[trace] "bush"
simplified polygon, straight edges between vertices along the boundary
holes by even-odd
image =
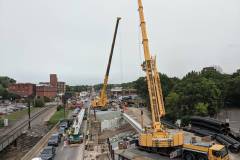
[[[45,96],[44,97],[44,102],[50,102],[51,100],[51,99]]]
[[[45,103],[43,99],[36,99],[34,105],[34,107],[44,107]]]
[[[4,126],[4,121],[1,117],[0,120],[0,128]]]
[[[57,107],[57,111],[61,110],[63,107],[62,105],[58,105]]]
[[[187,115],[185,116],[184,116],[181,118],[182,124],[180,125],[185,126],[189,125],[190,121],[190,117],[192,117]]]

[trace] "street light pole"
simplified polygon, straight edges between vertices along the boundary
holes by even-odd
[[[28,104],[27,102],[28,108],[28,129],[31,129],[31,118],[30,109],[31,103],[29,98],[28,100]]]

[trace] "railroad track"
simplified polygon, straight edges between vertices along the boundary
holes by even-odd
[[[6,136],[1,137],[0,144],[0,151],[1,151],[9,145],[20,136],[25,129],[28,125],[29,120],[28,119],[26,120],[21,123],[16,127],[10,130],[6,135]],[[45,108],[32,116],[30,119],[30,121],[33,121],[34,120],[44,113],[48,110],[49,110],[50,107],[46,108]]]
[[[43,148],[46,144],[47,146],[48,141],[51,136],[56,130],[59,124],[58,122],[42,139],[26,154],[24,155],[25,156],[20,159],[23,160],[29,160],[37,156]]]

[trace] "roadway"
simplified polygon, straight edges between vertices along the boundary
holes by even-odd
[[[55,156],[54,160],[82,160],[83,158],[83,153],[84,145],[82,144],[78,146],[74,147],[69,147],[71,146],[64,147],[62,143],[61,142],[61,146],[59,146],[56,152],[56,158]]]
[[[78,144],[70,146],[68,145],[69,146],[64,146],[63,142],[61,142],[61,143],[57,148],[56,152],[56,156],[55,156],[54,160],[83,160],[84,152],[84,143],[80,144]],[[85,129],[86,125],[86,121],[83,121],[83,123],[81,129],[81,130]]]
[[[56,150],[56,155],[54,159],[55,160],[83,160],[84,158],[84,152],[85,140],[83,143],[74,145],[70,145],[64,146],[63,140],[59,145]],[[82,132],[86,133],[87,121],[85,120],[83,120],[82,125],[80,129]],[[90,107],[90,101],[84,103],[84,108],[86,108]]]

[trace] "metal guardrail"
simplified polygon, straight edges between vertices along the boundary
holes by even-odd
[[[23,160],[30,160],[35,157],[37,157],[40,152],[46,144],[47,144],[48,140],[51,136],[56,130],[57,128],[59,123],[57,123],[42,139],[26,154],[25,155],[25,156],[20,159]]]
[[[24,121],[16,127],[11,130],[2,138],[1,137],[0,144],[0,151],[1,151],[9,145],[20,136],[25,129],[26,125],[27,127],[28,125],[29,120],[26,120]],[[31,117],[30,121],[32,121],[38,117],[50,108],[46,108],[41,111],[35,114]]]
[[[139,133],[143,131],[143,129],[140,124],[131,117],[125,113],[122,113],[123,118],[138,132]]]

